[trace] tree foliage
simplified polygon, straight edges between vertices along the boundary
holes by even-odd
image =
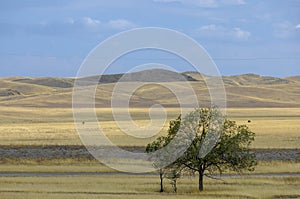
[[[197,109],[183,118],[179,117],[171,122],[166,136],[162,136],[158,138],[153,142],[147,145],[146,150],[149,153],[166,147],[174,138],[181,131],[181,136],[175,144],[173,151],[169,151],[168,153],[160,154],[160,157],[156,157],[155,166],[160,169],[161,183],[161,191],[163,191],[163,177],[171,177],[173,183],[174,191],[178,190],[177,189],[176,183],[182,171],[191,174],[198,173],[199,179],[198,188],[201,192],[203,189],[203,176],[210,176],[217,173],[221,174],[225,171],[229,170],[237,172],[241,172],[245,170],[253,171],[256,164],[255,158],[255,154],[250,150],[250,146],[254,139],[255,134],[245,125],[237,125],[236,122],[230,120],[224,117],[220,111],[216,107],[212,108],[207,108]],[[160,167],[163,161],[170,156],[172,152],[176,153],[176,148],[181,148],[185,143],[189,143],[191,145],[186,146],[186,151],[173,163],[163,168]]]
[[[180,176],[180,169],[175,162],[172,164],[165,167],[163,167],[164,160],[170,155],[168,153],[164,153],[158,155],[154,157],[155,163],[154,161],[154,166],[159,170],[160,182],[160,192],[164,192],[163,180],[165,177],[171,180],[171,183],[173,187],[175,193],[177,190],[177,180]],[[180,126],[181,116],[180,116],[175,120],[170,121],[170,123],[167,136],[161,136],[159,137],[154,141],[146,146],[146,152],[149,153],[154,152],[168,145],[172,140],[176,134],[179,129]]]

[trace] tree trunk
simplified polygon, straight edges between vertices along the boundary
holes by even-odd
[[[177,193],[177,181],[175,179],[174,184],[174,192]]]
[[[164,192],[163,185],[163,172],[161,168],[160,170],[160,192]]]
[[[199,182],[198,187],[199,191],[203,191],[203,175],[204,173],[201,168],[199,171]]]

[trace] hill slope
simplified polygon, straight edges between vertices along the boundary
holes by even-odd
[[[178,106],[178,102],[174,94],[163,86],[158,84],[160,82],[167,84],[175,84],[178,91],[184,93],[185,91],[183,86],[184,82],[188,81],[195,91],[201,105],[206,106],[210,104],[210,99],[208,90],[206,87],[205,80],[215,77],[206,76],[193,72],[178,73],[159,69],[155,69],[127,74],[123,76],[122,74],[87,77],[81,79],[86,82],[86,86],[90,85],[94,82],[99,82],[95,100],[97,107],[110,107],[111,98],[116,82],[125,86],[131,82],[148,82],[148,84],[142,87],[137,89],[131,97],[130,105],[137,107],[148,107],[154,104],[161,104],[165,106],[173,107]],[[243,74],[245,75],[229,76],[223,77],[224,84],[226,89],[228,107],[300,107],[300,76],[284,78],[279,78],[262,76],[251,74]],[[39,78],[17,77],[9,77],[7,78],[0,78],[0,106],[19,106],[42,107],[72,107],[72,88],[75,78],[56,78],[48,77]],[[186,95],[184,100],[189,100],[190,96]]]

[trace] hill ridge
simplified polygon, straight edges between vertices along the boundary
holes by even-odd
[[[115,85],[118,81],[123,84],[129,84],[134,81],[147,82],[150,84],[137,90],[132,97],[131,105],[138,107],[147,107],[154,103],[161,104],[165,106],[176,106],[177,101],[175,96],[169,90],[158,84],[160,82],[164,82],[167,84],[177,84],[180,92],[184,92],[179,85],[184,83],[184,81],[188,81],[194,89],[202,105],[209,105],[209,92],[206,86],[205,80],[215,77],[196,73],[198,72],[189,71],[181,73],[158,69],[154,70],[138,71],[126,75],[120,74],[114,74],[98,76],[81,77],[82,80],[87,82],[86,86],[92,85],[95,80],[98,84],[96,96],[96,105],[99,107],[109,107],[112,93]],[[300,76],[296,76],[284,78],[256,75],[258,74],[241,74],[243,75],[225,76],[222,77],[227,94],[227,102],[229,107],[300,107]],[[6,77],[0,79],[0,106],[19,106],[42,107],[72,107],[72,91],[75,78],[39,77]],[[189,96],[186,96],[186,100],[189,100]]]

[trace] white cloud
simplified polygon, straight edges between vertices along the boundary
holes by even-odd
[[[208,25],[202,26],[197,30],[201,32],[206,31],[213,31],[217,30],[221,28],[220,26],[216,26],[215,24],[212,24]]]
[[[286,39],[295,36],[297,32],[295,31],[300,28],[300,24],[295,25],[288,21],[284,21],[284,22],[277,23],[273,25],[274,31],[274,36],[282,39]]]
[[[107,23],[107,24],[110,28],[124,30],[124,29],[128,29],[136,27],[137,26],[133,23],[127,20],[123,19],[118,19],[116,20],[112,20]]]
[[[89,17],[82,17],[84,18],[77,19],[69,18],[64,20],[63,23],[64,24],[65,24],[72,27],[76,27],[76,26],[81,28],[83,27],[94,28],[98,28],[102,25],[100,21],[97,19]]]
[[[247,3],[243,0],[223,0],[224,5],[225,4],[238,5],[243,5]]]
[[[183,3],[192,5],[202,7],[217,7],[218,5],[218,3],[214,0],[193,0],[195,1],[191,0],[182,0],[181,2]]]
[[[84,25],[88,26],[95,27],[100,25],[100,21],[99,20],[88,17],[85,17],[81,19],[81,21]]]
[[[134,23],[124,19],[117,19],[104,22],[101,22],[97,19],[89,17],[85,17],[78,20],[68,19],[69,20],[65,21],[71,25],[78,25],[88,27],[88,28],[99,29],[103,30],[104,29],[115,29],[120,30],[129,29],[137,26]]]
[[[81,27],[83,26],[90,29],[95,30],[107,30],[111,29],[122,30],[133,28],[138,26],[133,23],[133,22],[123,19],[117,19],[104,22],[100,22],[100,20],[93,18],[89,17],[85,17],[80,19],[75,20],[73,19],[69,19],[65,20],[65,23],[69,24],[71,26],[77,26]]]
[[[251,35],[251,33],[242,29],[238,27],[232,28],[228,28],[226,27],[213,24],[209,24],[211,25],[204,25],[197,29],[197,34],[202,37],[217,39],[226,40],[230,39],[231,40],[240,40],[238,41],[244,40],[248,40]]]
[[[233,35],[237,38],[241,40],[247,40],[251,35],[251,33],[247,31],[242,30],[239,28],[234,28],[233,31]]]
[[[33,33],[43,35],[84,35],[91,34],[97,36],[101,36],[103,32],[116,31],[120,30],[124,30],[136,27],[134,23],[124,19],[119,19],[107,21],[100,21],[99,19],[90,17],[84,17],[82,18],[76,18],[78,19],[71,18],[67,18],[61,21],[43,22],[29,26],[21,26],[20,28],[24,29],[24,31],[32,32]]]
[[[74,24],[75,22],[76,21],[72,18],[68,18],[64,20],[64,23],[70,24]]]
[[[189,5],[201,7],[205,7],[212,8],[227,5],[242,5],[247,3],[243,0],[152,0],[155,2],[167,3],[171,3],[175,2],[187,5]]]

